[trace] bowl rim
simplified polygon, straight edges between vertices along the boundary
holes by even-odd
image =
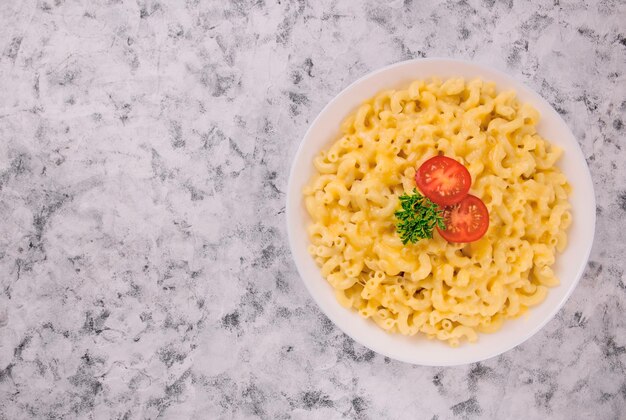
[[[338,93],[321,109],[304,134],[292,159],[289,175],[286,198],[285,217],[290,250],[300,278],[311,297],[318,307],[333,323],[342,332],[361,345],[384,356],[410,364],[426,366],[456,366],[479,362],[496,357],[526,342],[552,320],[567,301],[577,286],[587,266],[595,238],[596,212],[596,201],[594,185],[590,170],[578,141],[567,124],[550,103],[534,90],[518,79],[498,69],[479,63],[467,60],[443,57],[430,57],[405,60],[387,65],[363,75],[345,87]],[[531,328],[519,339],[504,349],[479,357],[460,358],[443,363],[432,363],[427,360],[418,360],[389,353],[386,348],[378,343],[365,343],[349,329],[341,326],[341,322],[328,310],[327,303],[318,298],[309,282],[305,280],[306,272],[303,267],[303,262],[296,257],[296,241],[294,229],[291,222],[294,210],[291,205],[293,194],[299,194],[301,203],[301,191],[294,191],[294,175],[300,168],[298,164],[305,145],[319,122],[333,105],[356,86],[381,74],[403,66],[411,66],[417,63],[429,63],[437,63],[468,66],[491,73],[514,84],[520,85],[532,99],[532,104],[541,103],[547,108],[551,118],[560,120],[567,133],[576,142],[574,149],[585,163],[582,178],[586,184],[587,189],[592,192],[591,196],[587,197],[587,201],[593,209],[591,220],[584,221],[591,224],[591,236],[585,245],[583,253],[584,257],[575,273],[573,281],[560,300],[535,327]],[[352,310],[341,307],[347,311]],[[364,97],[362,101],[368,99]],[[349,114],[348,110],[345,115]]]

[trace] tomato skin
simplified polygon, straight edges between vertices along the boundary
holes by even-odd
[[[459,202],[468,194],[471,183],[471,176],[467,168],[457,161],[451,158],[443,156],[435,156],[424,162],[418,169],[415,176],[415,180],[418,187],[426,197],[435,203],[441,206],[448,206],[453,205]]]
[[[476,241],[482,237],[488,229],[489,225],[489,215],[488,210],[482,200],[475,196],[468,194],[462,201],[452,206],[444,207],[443,212],[444,222],[446,226],[445,230],[436,227],[440,235],[449,242],[458,243],[464,243]]]

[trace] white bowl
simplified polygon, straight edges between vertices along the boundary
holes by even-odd
[[[361,344],[385,356],[413,364],[436,366],[448,366],[475,362],[496,356],[526,341],[552,319],[573,291],[583,272],[591,250],[594,235],[596,214],[594,190],[588,167],[578,143],[562,118],[543,98],[520,82],[499,71],[470,62],[436,58],[405,61],[380,69],[354,82],[335,97],[321,112],[305,134],[293,161],[288,186],[286,213],[290,246],[298,271],[309,292],[326,316],[345,333]],[[571,198],[573,222],[568,232],[568,245],[565,251],[556,257],[555,272],[561,282],[559,286],[550,288],[546,300],[538,306],[529,309],[528,313],[516,320],[507,320],[498,332],[480,335],[477,343],[466,343],[455,349],[437,340],[429,340],[420,334],[410,337],[385,332],[371,321],[363,318],[354,310],[344,308],[337,302],[332,288],[322,276],[312,257],[306,252],[309,241],[306,228],[311,221],[304,207],[302,190],[314,173],[313,159],[321,150],[339,138],[339,126],[343,119],[365,100],[386,89],[407,87],[412,80],[434,77],[445,78],[451,77],[478,78],[496,83],[498,91],[515,89],[520,101],[532,104],[541,114],[538,131],[542,137],[564,149],[564,153],[558,165],[565,174],[573,188]]]

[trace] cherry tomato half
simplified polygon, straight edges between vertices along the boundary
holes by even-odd
[[[460,243],[472,242],[481,238],[486,232],[489,225],[489,215],[486,207],[482,200],[475,196],[468,194],[462,201],[452,206],[445,207],[443,210],[443,216],[446,229],[444,230],[437,228],[440,235],[449,242]]]
[[[443,156],[436,156],[429,159],[420,166],[415,175],[415,180],[418,187],[426,197],[435,203],[441,206],[447,206],[455,204],[461,201],[467,194],[470,188],[471,178],[469,171],[460,163],[453,159]]]

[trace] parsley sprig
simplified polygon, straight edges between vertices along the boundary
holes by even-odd
[[[415,243],[422,239],[433,238],[433,229],[437,226],[445,230],[445,226],[442,212],[437,205],[414,189],[411,195],[405,194],[399,197],[402,210],[395,211],[395,215],[398,221],[397,226],[397,230],[404,245],[410,243]]]

